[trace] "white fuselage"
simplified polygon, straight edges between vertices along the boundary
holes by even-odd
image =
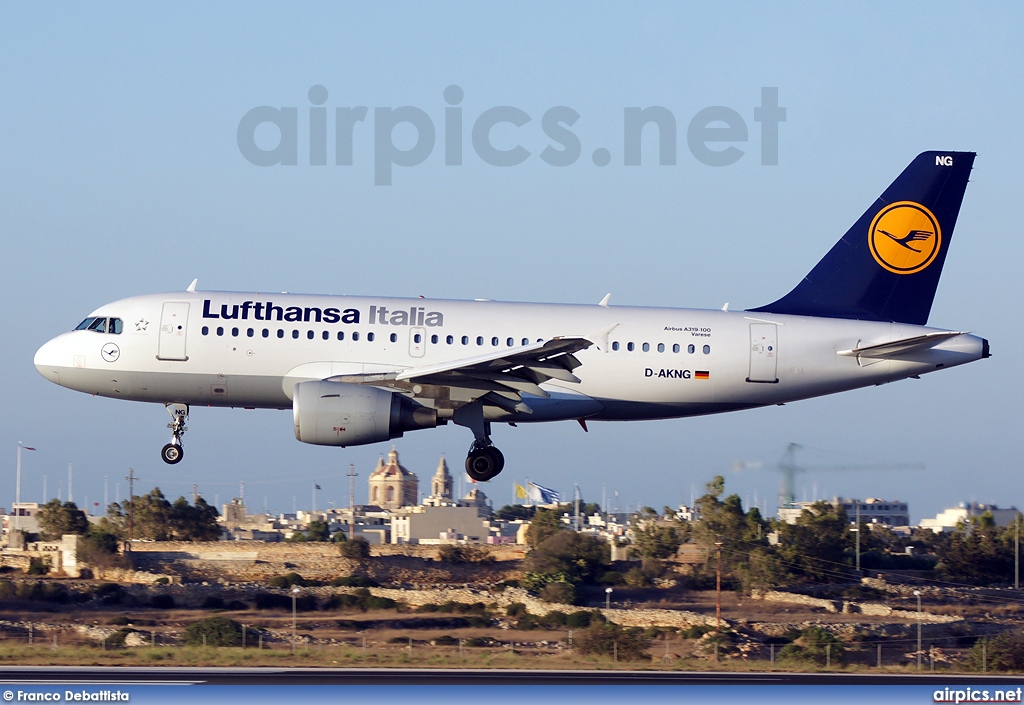
[[[796,316],[687,309],[219,292],[184,292],[133,297],[100,307],[90,316],[121,319],[121,333],[75,330],[56,337],[37,351],[35,365],[42,375],[61,386],[96,395],[138,401],[249,408],[291,408],[294,384],[336,376],[393,371],[453,361],[562,336],[583,336],[612,328],[598,343],[575,354],[582,365],[573,371],[580,383],[550,379],[541,386],[552,397],[523,396],[532,413],[492,409],[490,420],[521,422],[567,419],[624,420],[682,417],[776,404],[907,378],[977,360],[985,353],[983,339],[966,333],[900,359],[864,360],[838,352],[934,332],[932,328],[899,324]]]

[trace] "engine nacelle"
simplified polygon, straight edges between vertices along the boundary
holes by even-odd
[[[294,387],[293,408],[295,435],[300,442],[321,445],[344,446],[368,444],[401,437],[405,431],[436,427],[438,423],[436,410],[418,405],[401,395],[369,386],[320,380],[301,382]]]

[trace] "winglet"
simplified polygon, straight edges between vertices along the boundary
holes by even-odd
[[[598,305],[604,307],[608,307],[609,305],[610,298],[611,294],[607,293],[599,303]]]
[[[186,291],[192,293],[196,292],[196,288],[198,283],[198,278],[195,278],[187,288]]]
[[[729,310],[729,302],[725,302],[721,310],[724,312],[728,312]]]

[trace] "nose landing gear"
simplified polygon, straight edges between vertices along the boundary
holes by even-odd
[[[173,420],[168,425],[172,432],[172,440],[161,449],[161,456],[164,462],[171,465],[176,464],[182,460],[184,453],[181,439],[187,429],[186,424],[189,410],[188,405],[173,403],[164,405]]]

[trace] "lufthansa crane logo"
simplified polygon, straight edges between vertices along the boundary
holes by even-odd
[[[941,232],[937,219],[927,208],[915,202],[901,201],[883,208],[874,218],[868,232],[869,249],[876,262],[886,270],[898,274],[913,274],[926,269],[935,259],[941,248]]]

